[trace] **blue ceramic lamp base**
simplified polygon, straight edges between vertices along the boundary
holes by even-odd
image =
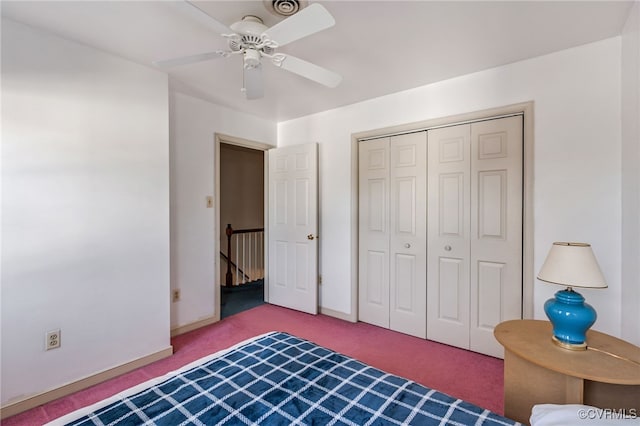
[[[565,349],[574,350],[587,350],[586,335],[587,330],[594,324],[597,317],[595,310],[589,305],[584,302],[584,297],[570,288],[555,293],[555,298],[547,300],[544,306],[545,312],[553,326],[553,336],[552,340],[559,346]]]

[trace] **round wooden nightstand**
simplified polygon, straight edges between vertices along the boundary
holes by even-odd
[[[588,349],[584,351],[573,351],[562,348],[552,343],[552,327],[549,321],[531,320],[513,320],[501,323],[494,330],[495,337],[505,348],[504,369],[504,398],[505,416],[524,423],[528,423],[533,405],[546,403],[561,404],[583,404],[618,410],[633,410],[640,415],[640,348],[629,343],[606,334],[591,330],[587,334]]]

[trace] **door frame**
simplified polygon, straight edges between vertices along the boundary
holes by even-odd
[[[263,189],[264,193],[264,241],[267,242],[268,232],[268,228],[266,225],[268,222],[268,158],[267,151],[277,146],[215,132],[214,135],[214,203],[214,251],[215,255],[214,264],[214,273],[215,297],[216,303],[214,317],[214,322],[220,321],[221,313],[221,282],[217,282],[220,278],[220,237],[221,233],[220,224],[220,185],[221,181],[220,168],[220,143],[244,147],[260,151],[266,153],[263,157],[264,165]],[[268,301],[268,263],[268,247],[265,243],[264,251],[265,261],[265,300]]]
[[[358,321],[358,257],[359,247],[358,224],[358,202],[359,198],[358,183],[358,142],[363,140],[450,126],[465,123],[492,119],[519,114],[523,114],[523,214],[522,223],[523,227],[522,300],[522,319],[532,319],[534,315],[534,270],[533,265],[534,243],[533,199],[534,183],[533,175],[534,157],[534,101],[520,103],[462,114],[454,115],[355,133],[351,134],[351,191],[353,195],[351,201],[351,314],[344,318],[354,322]]]

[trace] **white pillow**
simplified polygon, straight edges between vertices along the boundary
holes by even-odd
[[[613,425],[627,426],[636,425],[640,425],[640,413],[634,409],[621,410],[603,409],[591,406],[575,404],[560,405],[554,404],[541,404],[533,406],[530,420],[531,426],[591,426],[600,425],[604,426]]]

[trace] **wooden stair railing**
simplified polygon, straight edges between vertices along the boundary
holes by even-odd
[[[263,251],[264,237],[264,228],[257,228],[234,230],[230,224],[227,224],[226,230],[227,240],[227,255],[221,252],[221,256],[226,260],[227,266],[225,277],[225,284],[228,288],[234,285],[234,278],[233,269],[235,269],[236,285],[262,278],[264,278]],[[239,248],[240,244],[242,248],[242,260],[238,259],[240,253],[236,253],[236,260],[232,255],[232,237],[235,235],[242,235],[241,243],[236,239],[236,251],[240,252]],[[248,235],[249,243],[249,261],[247,266],[245,261],[246,247],[246,242],[245,235]],[[249,277],[249,272],[253,277]],[[254,275],[254,271],[258,276]],[[254,255],[252,258],[252,251]]]
[[[221,250],[220,254],[222,258],[226,263],[231,265],[231,270],[236,269],[238,270],[238,274],[241,274],[244,280],[245,281],[249,281],[251,280],[250,276],[245,273],[236,263],[229,259],[227,255],[223,252]],[[231,279],[233,275],[234,274],[231,274]]]

